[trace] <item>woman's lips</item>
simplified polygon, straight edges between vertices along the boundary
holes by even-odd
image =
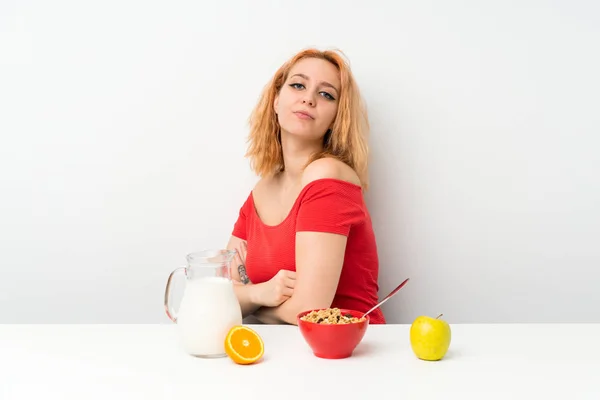
[[[309,120],[314,119],[310,114],[302,111],[299,111],[295,112],[295,115],[299,117],[298,118],[306,120]]]

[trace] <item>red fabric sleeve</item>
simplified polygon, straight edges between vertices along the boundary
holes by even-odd
[[[363,222],[366,216],[363,208],[362,191],[360,187],[349,182],[331,179],[322,179],[309,183],[306,187],[299,208],[296,225],[296,231],[311,231],[324,232],[348,235],[352,226]]]
[[[239,211],[238,219],[236,221],[233,228],[232,235],[239,238],[243,240],[247,240],[247,222],[248,208],[250,205],[250,198],[249,196],[242,206]]]

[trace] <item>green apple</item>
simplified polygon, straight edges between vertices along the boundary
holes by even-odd
[[[438,317],[434,318],[427,316],[420,316],[415,319],[410,328],[410,339],[412,350],[419,359],[430,361],[437,361],[442,359],[445,355],[450,345],[451,339],[451,330],[449,324],[445,321],[440,319],[442,313]]]

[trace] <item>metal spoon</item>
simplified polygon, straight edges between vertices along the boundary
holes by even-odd
[[[364,317],[379,307],[397,293],[409,280],[409,278],[405,280],[397,287],[391,292],[380,302],[364,314],[362,317]]]

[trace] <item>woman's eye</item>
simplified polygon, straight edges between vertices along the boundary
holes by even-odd
[[[321,95],[329,100],[335,100],[335,98],[330,94],[326,92],[320,92]]]
[[[305,86],[303,84],[299,83],[292,83],[288,85],[297,90],[301,90],[305,89]],[[335,100],[335,99],[330,93],[326,92],[322,91],[324,92],[320,92],[319,94],[329,100]]]

